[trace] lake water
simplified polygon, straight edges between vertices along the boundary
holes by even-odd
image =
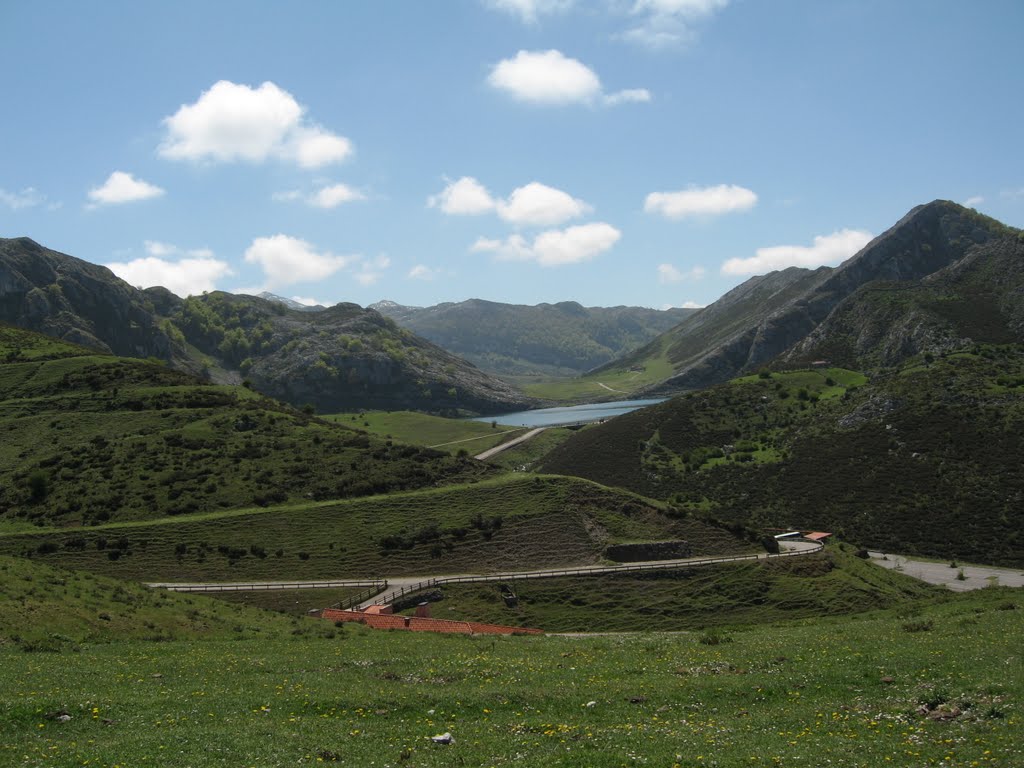
[[[496,421],[499,425],[537,427],[599,421],[662,402],[663,398],[577,405],[573,406],[530,410],[490,417],[474,419],[483,422]]]

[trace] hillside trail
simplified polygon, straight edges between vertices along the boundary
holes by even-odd
[[[597,382],[599,386],[611,392],[621,394],[629,394],[631,393],[616,389],[615,389],[601,382]]]
[[[538,427],[518,437],[487,450],[475,456],[474,458],[482,461],[519,444],[545,431],[546,427]]]

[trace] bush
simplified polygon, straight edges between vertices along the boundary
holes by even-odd
[[[45,499],[50,490],[50,482],[47,473],[41,470],[36,470],[28,477],[28,485],[30,492],[32,501],[38,503]]]

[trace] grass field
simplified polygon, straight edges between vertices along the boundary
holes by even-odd
[[[644,370],[612,369],[567,379],[520,378],[515,381],[527,395],[541,399],[554,401],[567,404],[607,400],[621,399],[641,389],[662,382],[672,374],[672,368],[666,359],[658,358],[648,362]]]
[[[998,588],[955,597],[936,604],[851,617],[791,622],[723,633],[517,638],[442,636],[331,627],[333,639],[303,636],[199,642],[125,642],[83,647],[76,653],[27,653],[8,647],[0,649],[0,764],[15,766],[247,766],[335,764],[357,766],[686,766],[825,766],[998,766],[1014,768],[1024,763],[1024,667],[1019,640],[1024,627],[1021,593]],[[430,736],[451,732],[454,745],[432,745]],[[64,723],[52,717],[61,711],[71,718]]]
[[[503,426],[493,427],[488,423],[464,419],[452,419],[407,411],[371,411],[355,414],[337,414],[323,417],[327,420],[357,429],[361,429],[377,436],[405,443],[433,447],[451,454],[464,450],[471,455],[476,455],[522,432],[520,428],[510,429]]]
[[[527,440],[501,452],[486,460],[490,464],[514,471],[531,471],[546,454],[573,434],[574,430],[563,428],[549,428]]]
[[[0,536],[0,553],[31,556],[39,561],[141,581],[219,581],[315,579],[497,571],[598,563],[605,544],[678,538],[692,542],[695,554],[746,551],[750,544],[728,532],[692,518],[670,517],[657,505],[631,494],[566,477],[511,475],[475,484],[352,500],[223,512],[139,522]]]

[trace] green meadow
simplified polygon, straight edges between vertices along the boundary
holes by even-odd
[[[1019,640],[1024,627],[1020,593],[1004,589],[988,589],[909,607],[847,617],[791,621],[729,631],[517,638],[424,635],[328,626],[334,637],[312,637],[297,625],[269,614],[263,638],[193,642],[119,642],[81,646],[76,653],[28,653],[10,645],[0,648],[0,763],[21,766],[266,766],[270,765],[433,766],[756,766],[1019,766],[1024,763],[1024,667]],[[430,737],[448,732],[454,744],[434,745]]]

